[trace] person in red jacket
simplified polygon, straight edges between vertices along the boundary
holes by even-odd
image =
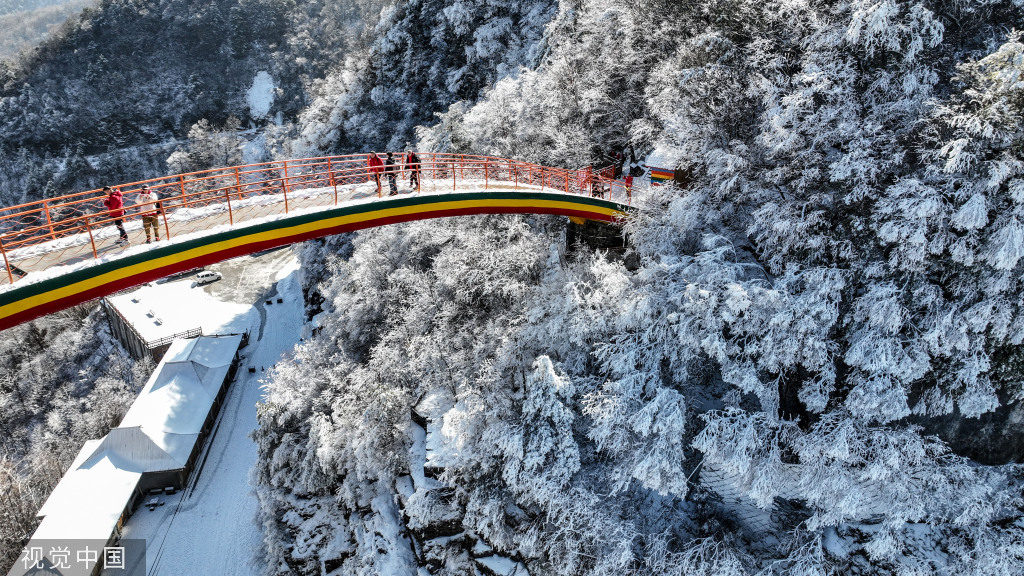
[[[420,184],[420,160],[416,154],[412,150],[408,150],[405,159],[405,170],[409,173],[410,181],[410,186],[414,186],[416,190],[419,190]]]
[[[380,175],[383,171],[383,160],[377,156],[376,152],[371,152],[368,159],[368,163],[369,169],[377,187],[378,197],[381,197],[381,184]]]
[[[103,204],[108,210],[110,216],[119,232],[120,236],[117,242],[120,245],[129,245],[128,237],[123,224],[123,218],[125,211],[123,207],[123,202],[122,195],[119,189],[113,189],[108,186],[103,188],[103,191],[108,193],[108,197],[104,200]]]
[[[633,175],[628,173],[624,180],[625,185],[625,189],[628,199],[631,199],[631,192],[633,181]]]

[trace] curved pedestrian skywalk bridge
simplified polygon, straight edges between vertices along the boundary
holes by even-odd
[[[599,176],[590,169],[568,170],[491,157],[420,153],[421,163],[414,167],[397,167],[398,195],[389,195],[389,178],[368,168],[367,155],[315,158],[216,169],[121,185],[126,212],[123,218],[132,246],[120,247],[113,215],[103,205],[104,193],[94,190],[0,209],[0,254],[4,263],[0,275],[0,329],[178,272],[263,250],[334,234],[413,220],[477,214],[518,213],[551,214],[613,222],[629,209],[630,195],[622,183]],[[160,241],[146,245],[140,215],[156,211]],[[159,204],[136,204],[140,188],[148,186],[159,195]],[[409,184],[414,171],[421,179],[418,185]]]

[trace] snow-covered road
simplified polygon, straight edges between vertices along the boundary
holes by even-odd
[[[241,352],[245,356],[236,381],[232,385],[211,436],[186,489],[175,496],[161,496],[165,503],[153,512],[141,506],[128,521],[123,532],[123,538],[145,538],[147,542],[147,574],[152,575],[176,576],[188,574],[256,575],[261,572],[259,551],[262,547],[262,532],[255,520],[258,502],[248,483],[249,472],[256,460],[256,446],[248,435],[257,425],[255,406],[261,396],[261,379],[269,368],[291,350],[300,337],[303,315],[297,258],[274,258],[276,270],[260,270],[261,273],[276,274],[276,295],[271,306],[265,306],[266,324],[263,331],[253,330],[251,344]],[[254,365],[257,372],[250,374],[247,368]],[[277,296],[284,300],[281,304],[276,303]]]

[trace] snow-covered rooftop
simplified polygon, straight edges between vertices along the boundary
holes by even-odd
[[[91,440],[85,444],[69,470],[63,477],[39,511],[39,515],[44,517],[33,536],[33,540],[78,539],[106,540],[112,533],[121,514],[127,505],[142,473],[127,466],[120,456],[101,447],[103,440]]]
[[[141,472],[148,472],[179,469],[183,467],[187,457],[183,460],[170,453],[146,434],[140,427],[122,427],[111,430],[102,440],[94,455],[89,458],[85,463],[90,464],[100,458],[106,457],[123,469]],[[195,437],[188,439],[183,439],[186,443]]]
[[[136,428],[170,458],[181,465],[169,469],[183,468],[191,452],[241,341],[241,335],[227,336],[203,336],[195,339],[174,341],[163,359],[122,421],[120,429]]]
[[[229,366],[239,345],[241,336],[204,337],[173,342],[164,357],[163,362],[167,364],[185,362],[190,362],[209,367],[224,367]]]
[[[252,306],[219,301],[187,280],[158,283],[141,287],[131,292],[110,297],[107,299],[146,341],[152,342],[197,328],[208,334],[244,332],[251,323]],[[181,305],[186,300],[188,305]]]

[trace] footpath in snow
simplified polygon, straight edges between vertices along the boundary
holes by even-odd
[[[301,334],[303,313],[302,296],[298,278],[298,260],[289,249],[257,258],[248,257],[245,263],[224,263],[241,269],[240,283],[250,282],[254,275],[276,279],[276,286],[260,296],[272,297],[272,305],[266,306],[262,297],[252,309],[263,308],[257,315],[261,320],[253,327],[249,345],[240,352],[244,359],[209,439],[186,489],[173,496],[159,496],[164,503],[153,511],[141,506],[124,526],[123,538],[145,539],[147,543],[147,574],[170,576],[189,574],[258,575],[261,571],[257,554],[262,547],[262,529],[255,521],[258,502],[248,483],[248,475],[257,458],[256,446],[248,435],[257,426],[256,405],[261,395],[261,380],[269,369],[293,348]],[[233,291],[232,296],[252,302],[252,289]],[[224,297],[229,291],[222,286],[217,296]],[[255,366],[255,373],[249,373],[248,366]],[[234,282],[226,273],[225,282]],[[239,302],[225,304],[234,308]]]

